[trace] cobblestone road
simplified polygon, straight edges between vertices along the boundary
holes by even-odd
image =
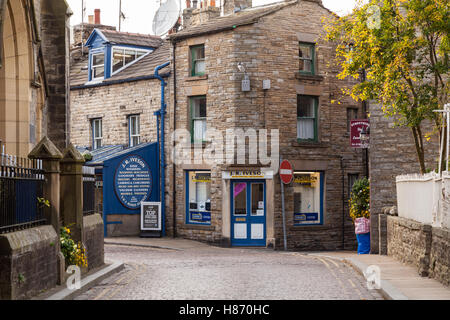
[[[284,300],[341,299],[364,300],[383,299],[378,292],[367,289],[364,278],[351,268],[343,263],[326,258],[309,256],[299,253],[288,253],[262,249],[235,249],[204,246],[181,251],[162,249],[112,245],[105,245],[105,256],[107,260],[123,261],[126,269],[104,280],[98,285],[75,299],[80,300],[135,300],[171,300],[175,299],[210,300],[254,300],[258,299],[271,300]]]

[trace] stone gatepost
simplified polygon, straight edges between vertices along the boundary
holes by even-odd
[[[38,159],[42,160],[42,168],[44,172],[45,180],[43,191],[44,198],[50,202],[50,208],[45,208],[44,210],[47,223],[53,225],[57,234],[59,234],[60,226],[60,160],[62,159],[62,155],[58,148],[55,146],[49,138],[45,136],[27,156],[31,159]]]
[[[48,224],[52,225],[57,235],[60,235],[60,161],[62,158],[62,154],[49,138],[45,136],[34,148],[27,156],[31,159],[42,160],[42,167],[45,179],[43,187],[43,197],[49,201],[50,207],[44,207],[44,214]],[[65,272],[65,263],[63,255],[61,253],[60,242],[56,243],[58,255],[58,284],[62,284]]]
[[[85,161],[84,157],[80,153],[71,143],[63,152],[63,157],[60,163],[61,167],[60,181],[61,183],[61,191],[60,195],[62,220],[65,226],[71,230],[72,239],[76,242],[80,241],[84,243],[83,234],[83,175],[82,168]]]

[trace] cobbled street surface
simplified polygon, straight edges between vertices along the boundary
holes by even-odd
[[[349,266],[341,262],[322,257],[312,257],[300,253],[275,251],[266,249],[242,249],[205,246],[178,251],[165,249],[125,246],[105,244],[105,259],[111,261],[121,261],[125,263],[125,269],[111,276],[80,296],[75,300],[172,300],[176,299],[183,300],[258,300],[317,300],[321,299],[366,300],[383,299],[377,291],[367,289],[365,279]]]

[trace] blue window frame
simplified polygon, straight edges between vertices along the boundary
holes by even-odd
[[[295,172],[293,181],[294,197],[294,226],[317,225],[323,225],[324,191],[324,172]]]
[[[186,224],[207,225],[211,225],[211,172],[209,171],[195,170],[197,171],[186,171]]]

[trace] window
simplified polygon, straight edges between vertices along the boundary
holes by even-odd
[[[187,215],[186,219],[188,224],[196,224],[211,225],[211,171],[187,171],[187,197],[186,195],[187,202],[186,206],[187,211]]]
[[[358,119],[358,109],[356,108],[347,108],[347,132],[350,133],[351,129],[351,121],[357,119]]]
[[[299,43],[299,70],[301,73],[314,75],[315,73],[315,46],[314,44],[306,43]]]
[[[294,225],[300,225],[323,224],[322,218],[323,214],[323,174],[319,172],[295,172],[294,175],[293,185],[294,189]]]
[[[317,141],[318,137],[317,128],[318,119],[317,115],[318,107],[318,101],[317,97],[298,95],[297,98],[297,136],[298,140],[305,141]]]
[[[91,65],[92,63],[91,72],[91,78],[92,80],[104,78],[105,74],[105,64],[104,53],[102,52],[103,53],[98,53],[92,54],[92,60]]]
[[[102,147],[102,119],[96,119],[92,120],[92,128],[93,144],[93,148],[94,150]]]
[[[206,124],[207,119],[206,100],[206,96],[200,96],[196,97],[190,97],[191,111],[191,134],[193,142],[202,142],[206,140]]]
[[[348,174],[348,196],[350,199],[351,192],[354,184],[359,178],[359,174],[355,173],[357,174]]]
[[[133,147],[140,144],[140,116],[138,115],[131,115],[133,116],[129,116],[128,120],[129,134],[129,147]]]
[[[128,49],[124,48],[118,48],[114,47],[112,51],[112,72],[113,74],[117,72],[134,61],[146,55],[149,51],[147,50]]]
[[[200,45],[196,46],[190,47],[191,59],[191,76],[201,76],[205,74],[205,50],[204,45]]]

